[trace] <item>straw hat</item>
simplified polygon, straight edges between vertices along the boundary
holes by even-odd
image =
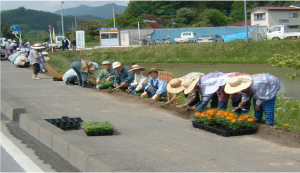
[[[24,53],[21,51],[16,52],[19,54],[20,54]]]
[[[119,62],[117,61],[113,63],[112,66],[114,69],[120,67],[122,64]]]
[[[131,70],[127,71],[130,73],[134,73],[135,70],[145,70],[146,68],[139,66],[141,65],[136,64],[134,65],[133,65]]]
[[[44,51],[45,52],[40,53],[43,55],[48,55],[48,53]]]
[[[202,76],[201,77],[193,79],[186,79],[183,83],[182,81],[182,86],[183,86],[185,87],[184,94],[189,94],[194,89],[196,85],[199,81]]]
[[[153,68],[151,68],[151,69],[143,71],[142,75],[146,77],[148,77],[150,72],[157,71],[155,72],[162,71],[164,70]]]
[[[170,93],[179,93],[185,89],[185,87],[181,85],[182,82],[183,81],[178,78],[175,78],[171,80],[167,85],[167,91]]]
[[[40,45],[42,44],[38,43],[37,43],[32,46],[30,47],[33,49],[41,49],[46,48]]]
[[[250,75],[240,75],[242,76],[238,76],[230,78],[225,86],[224,90],[227,94],[231,94],[239,92],[247,88],[251,85],[252,81],[252,79]]]

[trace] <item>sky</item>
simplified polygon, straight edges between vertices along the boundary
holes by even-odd
[[[40,10],[48,12],[54,12],[58,10],[61,10],[61,4],[62,0],[58,0],[38,1],[33,1],[35,0],[30,1],[20,0],[16,1],[12,0],[0,0],[0,9],[2,10],[6,10],[15,9],[22,6],[27,9]],[[113,0],[109,1],[99,0],[85,0],[87,1],[79,0],[64,0],[64,2],[62,6],[63,8],[64,9],[77,7],[81,5],[85,5],[93,7],[102,6],[109,3],[114,3],[118,5],[127,6],[129,0]]]

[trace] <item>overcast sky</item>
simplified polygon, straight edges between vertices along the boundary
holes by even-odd
[[[61,4],[62,0],[58,0],[38,1],[30,1],[20,0],[16,1],[12,0],[0,0],[1,5],[0,6],[1,10],[4,10],[15,9],[22,6],[26,8],[27,9],[40,10],[50,12],[54,12],[61,9]],[[81,0],[64,0],[64,2],[62,6],[63,8],[64,9],[77,7],[81,5],[85,5],[93,7],[102,6],[109,3],[114,3],[118,5],[127,6],[129,0],[113,0],[109,1],[99,0],[89,0],[85,1]]]

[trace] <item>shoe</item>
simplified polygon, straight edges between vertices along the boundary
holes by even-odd
[[[35,74],[32,74],[32,79],[35,79]]]
[[[33,77],[33,79],[38,80],[40,80],[40,78],[36,77],[38,76],[34,74]]]

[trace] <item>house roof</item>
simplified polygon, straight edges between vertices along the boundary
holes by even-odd
[[[257,7],[253,9],[247,11],[247,12],[251,12],[258,9],[274,10],[300,10],[299,8],[293,7],[268,7],[265,6],[261,7]]]
[[[147,25],[153,29],[157,29],[164,28],[163,26],[159,25],[156,21],[152,20],[144,20],[144,21]]]
[[[241,21],[243,22],[235,23],[228,26],[245,26],[245,21]],[[251,20],[247,20],[247,25],[250,26],[251,24]]]
[[[291,7],[300,8],[300,4],[292,4],[288,7]]]

